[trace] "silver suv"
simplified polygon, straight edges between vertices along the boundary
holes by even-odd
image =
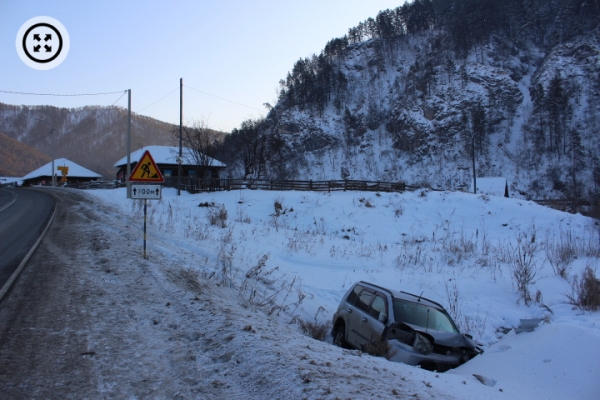
[[[361,281],[353,285],[343,297],[337,311],[334,315],[332,333],[334,345],[359,349],[367,352],[380,342],[387,341],[391,350],[390,360],[401,362],[411,365],[418,365],[425,369],[442,372],[462,364],[484,351],[472,340],[470,335],[460,333],[451,317],[440,304],[417,295],[386,289],[376,285]]]

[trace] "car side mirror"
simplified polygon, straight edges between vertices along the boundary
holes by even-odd
[[[385,313],[380,313],[378,319],[378,321],[382,323],[386,323],[387,319],[387,317]]]

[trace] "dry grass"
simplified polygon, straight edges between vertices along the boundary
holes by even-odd
[[[518,234],[517,241],[517,245],[512,250],[510,267],[512,276],[522,299],[527,306],[534,300],[530,291],[530,285],[535,283],[535,277],[538,269],[535,262],[535,255],[537,250],[537,246],[535,240],[535,230],[529,234],[522,232]]]
[[[594,271],[588,265],[585,269],[580,280],[576,275],[573,284],[573,294],[569,298],[571,303],[586,311],[595,311],[600,310],[600,280],[595,275]]]
[[[331,324],[328,320],[326,323],[322,323],[315,321],[307,321],[300,318],[296,316],[292,320],[292,322],[296,322],[299,326],[302,331],[308,336],[314,339],[321,341],[324,341],[331,329]]]
[[[224,205],[217,207],[211,207],[207,214],[207,218],[210,224],[210,225],[217,226],[223,228],[227,227],[226,223],[228,216],[227,210]]]
[[[389,360],[398,352],[391,346],[387,340],[381,341],[375,341],[370,343],[365,346],[363,350],[367,353],[374,356],[379,357],[383,357]]]

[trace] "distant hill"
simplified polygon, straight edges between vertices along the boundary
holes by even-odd
[[[44,153],[7,136],[4,134],[0,133],[0,176],[8,176],[21,177],[47,163],[51,161],[51,157]]]
[[[127,110],[120,107],[89,106],[81,108],[61,108],[50,106],[19,106],[0,103],[0,131],[16,141],[36,149],[48,155],[44,162],[48,162],[53,158],[65,157],[86,168],[103,175],[108,179],[113,178],[116,171],[112,166],[116,161],[126,155]],[[173,144],[170,133],[174,125],[132,113],[132,129],[131,150],[135,151],[141,147],[151,145],[168,145]],[[9,151],[10,158],[3,156],[0,160],[0,172],[6,169],[5,165],[10,159],[11,171],[20,156],[25,158],[28,154]],[[23,171],[27,173],[43,164],[39,163]],[[51,126],[55,128],[55,132],[50,134]],[[23,160],[22,165],[29,165]],[[40,119],[49,122],[44,124]]]

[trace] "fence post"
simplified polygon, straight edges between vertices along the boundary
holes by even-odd
[[[344,182],[344,191],[348,190],[347,189],[347,179],[345,179]]]
[[[331,193],[331,181],[328,181],[328,193]]]
[[[313,182],[314,181],[310,180],[309,185],[309,190],[312,191],[313,189]]]

